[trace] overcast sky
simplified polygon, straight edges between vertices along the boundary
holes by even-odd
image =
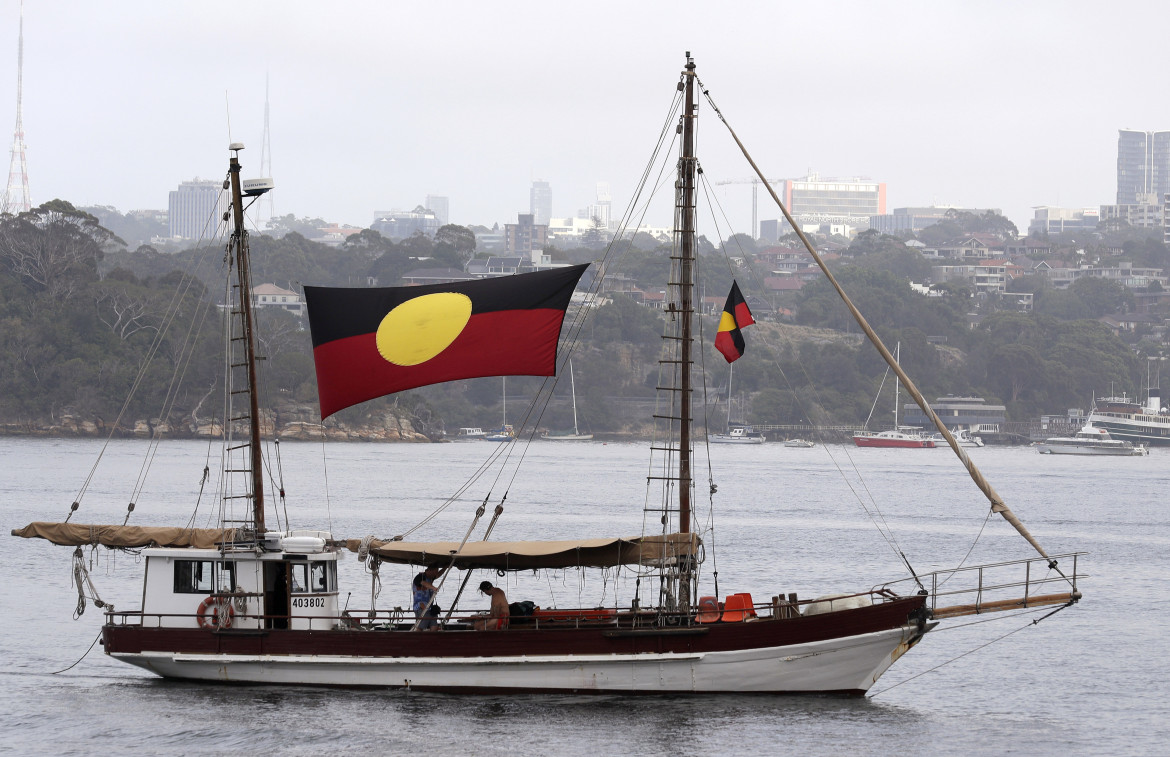
[[[375,210],[415,207],[429,194],[449,196],[452,223],[492,225],[527,211],[532,179],[551,182],[554,216],[570,216],[593,201],[596,182],[610,183],[616,210],[624,207],[653,147],[687,50],[694,54],[701,79],[769,177],[860,176],[887,183],[888,208],[936,204],[1001,208],[1024,232],[1035,205],[1090,207],[1115,202],[1117,129],[1170,130],[1163,73],[1170,6],[1163,2],[690,2],[331,2],[61,2],[43,0],[24,7],[24,124],[33,203],[55,198],[128,210],[167,207],[167,193],[184,180],[224,176],[229,139],[246,143],[244,176],[258,176],[267,75],[275,210],[367,227]],[[7,142],[15,119],[18,0],[0,0],[0,134]],[[748,178],[751,168],[732,154],[724,128],[708,119],[700,132],[700,158],[709,181]],[[737,233],[750,231],[751,188],[732,184],[717,191]],[[761,199],[760,219],[778,217]],[[668,209],[650,220],[668,225]]]

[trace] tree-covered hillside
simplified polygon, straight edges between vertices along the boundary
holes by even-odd
[[[23,215],[0,217],[0,422],[43,423],[68,414],[112,423],[148,354],[153,358],[126,418],[213,416],[222,369],[224,248],[214,247],[165,254],[144,246],[131,252],[92,216],[58,200]],[[1144,372],[1131,349],[1096,321],[994,310],[972,319],[970,296],[952,292],[927,297],[907,284],[922,268],[901,242],[868,234],[853,255],[834,265],[845,287],[888,344],[901,343],[902,362],[928,397],[967,393],[1006,403],[1014,420],[1084,405],[1112,387],[1138,393]],[[761,312],[759,324],[747,330],[748,354],[736,363],[732,391],[736,416],[755,422],[862,422],[869,413],[886,368],[873,348],[863,343],[845,308],[824,280],[808,283],[787,305],[795,315],[778,319]],[[606,304],[591,312],[573,352],[580,416],[592,432],[642,429],[653,401],[664,314],[621,293],[606,293]],[[252,236],[254,281],[297,290],[304,284],[344,286],[393,285],[414,268],[461,267],[475,252],[475,236],[463,227],[447,226],[433,240],[421,235],[394,242],[369,229],[353,235],[340,247],[324,246],[293,232],[279,238]],[[302,320],[284,311],[261,311],[259,328],[267,402],[315,403],[316,389],[309,335]],[[503,381],[482,379],[425,388],[340,413],[343,421],[379,407],[403,407],[444,422],[449,431],[463,425],[486,426],[503,419]],[[723,297],[734,273],[748,297],[758,296],[746,242],[721,247],[744,258],[730,263],[713,244],[701,244],[700,287],[707,295]],[[643,244],[620,251],[617,270],[639,291],[656,292],[665,287],[671,249],[644,237]],[[698,366],[707,378],[703,400],[715,427],[725,422],[729,367],[711,347],[718,315],[702,318],[703,352]],[[539,425],[555,429],[572,426],[567,382],[562,382]],[[520,399],[535,395],[543,379],[509,378],[508,422],[520,421]],[[1114,307],[1116,294],[1096,285],[1072,293],[1094,308]],[[553,251],[559,259],[597,259],[600,250]]]

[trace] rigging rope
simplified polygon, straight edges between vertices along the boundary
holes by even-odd
[[[586,295],[586,302],[573,316],[564,335],[559,368],[564,368],[578,344],[586,320],[586,313],[596,304],[609,269],[629,253],[630,245],[620,245],[623,236],[629,229],[633,218],[640,210],[639,226],[648,212],[650,200],[642,201],[646,186],[665,144],[674,144],[666,137],[673,133],[672,125],[681,103],[682,93],[675,92],[654,149],[644,168],[637,190],[628,204],[616,233],[597,264],[598,270]],[[511,443],[502,443],[478,466],[453,494],[415,524],[396,536],[393,540],[403,540],[430,522],[454,503],[492,469],[499,465],[485,501],[500,482],[514,454]],[[508,489],[514,481],[520,466],[527,456],[528,445],[533,441],[537,428],[562,371],[558,370],[558,376],[545,378],[519,427],[518,435],[523,435],[528,428],[528,442],[518,454],[514,469],[508,480]],[[530,424],[536,404],[541,397],[545,397],[535,421]],[[665,162],[659,172],[660,178],[665,172]]]
[[[49,675],[55,675],[66,672],[80,664],[98,642],[101,638],[102,634],[100,630],[94,640],[87,649],[85,653],[72,664],[63,669],[49,672]]]
[[[931,420],[968,471],[973,481],[989,500],[992,510],[998,513],[1006,520],[1045,558],[1049,557],[1046,552],[981,473],[922,395],[916,385],[898,364],[884,344],[842,289],[837,280],[779,198],[730,125],[713,101],[705,87],[701,89],[719,118],[724,124],[752,168],[760,178],[785,218],[850,311],[855,320],[887,363],[894,371],[921,409]],[[1056,561],[1050,559],[1049,566],[1057,570]]]
[[[193,272],[204,259],[204,255],[193,255],[174,292],[152,341],[145,354],[125,400],[110,426],[110,430],[87,476],[83,482],[64,520],[68,522],[79,507],[92,482],[102,458],[119,427],[146,375],[155,357],[161,348],[165,337],[177,317],[184,295],[199,281]],[[208,225],[213,219],[209,218],[205,224],[196,243],[197,247],[208,237]],[[215,234],[220,233],[217,220]]]
[[[859,506],[871,521],[893,552],[905,566],[920,588],[924,588],[879,506],[847,448],[842,447],[866,496],[862,497],[840,467],[826,439],[822,438],[826,453]],[[792,394],[804,417],[811,419],[812,415],[804,405],[799,394],[791,383],[779,362],[779,352],[769,339],[766,332],[762,332],[757,336],[774,356],[774,365]],[[728,238],[734,240],[739,249],[755,287],[762,292],[766,288],[751,262],[750,257],[739,243],[738,235],[733,234]],[[730,232],[732,227],[726,212],[714,194],[704,174],[700,174],[710,209],[718,208]],[[712,212],[712,220],[726,261],[734,279],[734,272],[717,218]],[[794,353],[794,357],[819,404],[824,407],[816,387],[799,356]],[[868,497],[869,505],[865,504]]]
[[[1036,625],[1059,612],[1072,606],[1074,602],[1069,602],[1024,625],[941,663],[933,667],[883,689],[870,695],[871,698],[879,696],[903,684],[935,671],[960,659],[1000,641],[1020,631]],[[993,620],[1003,620],[1013,618],[1028,613],[1022,612],[1003,618],[997,618]],[[978,624],[982,622],[990,622],[990,620],[964,624],[955,628]],[[1043,608],[1032,611],[1027,612],[1039,612]]]
[[[88,589],[90,597],[97,608],[108,608],[111,613],[114,609],[113,604],[105,603],[100,597],[86,567],[82,546],[77,546],[73,554],[72,582],[78,589],[78,600],[73,617],[75,621],[83,615],[86,608],[86,589]]]

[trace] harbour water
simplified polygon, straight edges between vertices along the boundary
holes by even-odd
[[[0,596],[0,752],[206,754],[245,750],[278,754],[314,754],[356,749],[386,754],[840,754],[977,755],[1163,754],[1170,739],[1170,614],[1161,592],[1170,587],[1170,515],[1166,503],[1170,450],[1157,448],[1146,458],[1045,457],[1028,448],[984,448],[969,451],[1007,502],[1051,553],[1082,551],[1083,603],[1032,625],[1043,613],[990,615],[947,621],[893,667],[864,699],[793,697],[444,696],[414,692],[230,686],[168,682],[107,658],[97,645],[70,671],[98,634],[102,614],[92,606],[75,622],[69,549],[6,535],[33,520],[62,520],[98,455],[100,441],[0,439],[0,485],[5,581]],[[895,550],[879,535],[873,521],[887,524],[917,572],[971,564],[1033,556],[1029,548],[999,516],[988,519],[986,502],[948,450],[797,449],[768,445],[712,448],[715,526],[703,572],[708,590],[717,567],[720,594],[750,590],[758,599],[793,591],[804,597],[868,588],[907,575]],[[484,443],[431,445],[285,444],[279,466],[293,528],[330,528],[338,537],[391,536],[406,531],[441,504],[496,446]],[[493,539],[641,534],[647,491],[647,444],[536,444],[529,446],[522,469],[495,482],[488,510],[507,489],[506,509]],[[138,525],[182,525],[192,518],[208,446],[183,441],[160,451],[131,518]],[[113,442],[73,521],[120,524],[147,447],[145,442]],[[629,577],[560,571],[503,578],[510,598],[587,605],[633,594]],[[92,558],[91,574],[103,598],[126,610],[140,605],[141,565],[134,555],[101,552]],[[459,538],[492,481],[485,480],[415,533],[417,539]],[[371,581],[355,558],[342,561],[342,592],[352,609],[368,607]],[[384,565],[378,607],[406,606],[410,569]],[[206,492],[194,524],[208,526],[214,504]],[[705,524],[711,507],[703,494],[696,512]],[[706,464],[695,468],[706,492]]]

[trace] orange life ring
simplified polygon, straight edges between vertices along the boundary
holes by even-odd
[[[208,629],[231,628],[234,608],[230,599],[210,595],[201,602],[197,611],[197,623],[202,628]],[[221,622],[220,615],[223,607],[226,607],[226,615]]]

